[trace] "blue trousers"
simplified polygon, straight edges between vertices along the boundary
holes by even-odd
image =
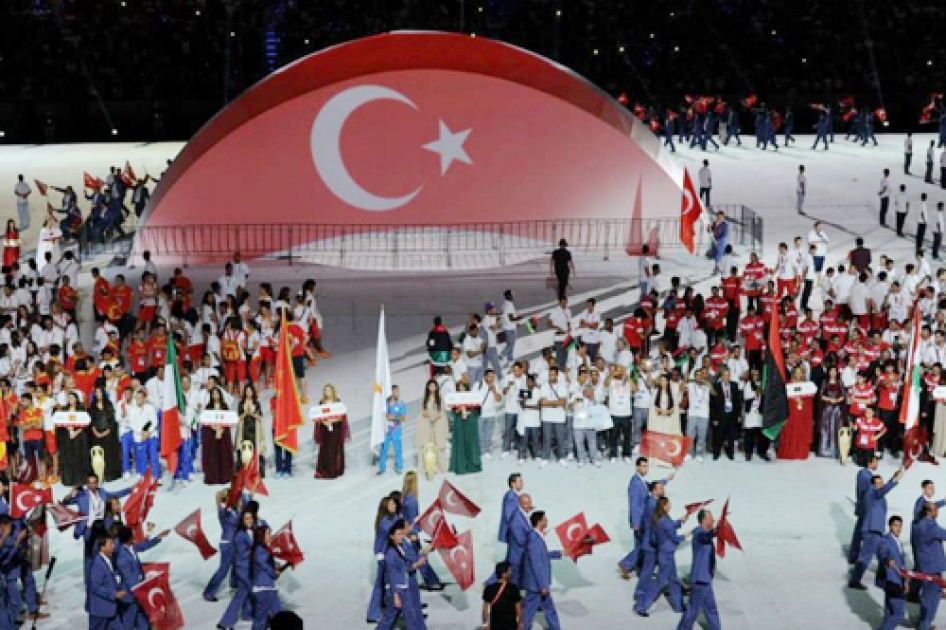
[[[624,557],[619,563],[622,568],[627,572],[631,572],[637,569],[639,564],[640,558],[642,538],[642,530],[634,530],[634,546],[631,552]]]
[[[895,630],[898,626],[900,621],[905,619],[905,600],[901,591],[900,596],[885,593],[884,617],[881,625],[878,630]]]
[[[7,614],[15,621],[20,615],[22,605],[22,601],[19,586],[19,576],[14,573],[8,574],[5,579],[6,591],[4,602],[6,606]]]
[[[241,616],[241,612],[245,616],[249,602],[252,588],[249,578],[248,571],[245,567],[235,569],[237,580],[237,589],[236,593],[230,602],[219,624],[228,628],[234,627]]]
[[[426,625],[419,602],[419,593],[412,593],[411,589],[399,590],[402,607],[397,610],[394,605],[393,594],[389,592],[386,596],[384,613],[378,626],[378,630],[392,630],[400,619],[405,620],[405,627],[409,630],[426,630]]]
[[[388,451],[393,445],[395,462],[395,470],[399,472],[403,469],[402,440],[401,442],[402,429],[400,424],[392,430],[389,430],[386,435],[380,451],[380,460],[379,464],[381,473],[386,472]]]
[[[281,611],[281,607],[278,595],[278,591],[263,591],[255,593],[255,597],[256,607],[253,620],[252,630],[267,630],[271,618]]]
[[[924,582],[921,588],[920,600],[920,616],[918,621],[917,630],[929,630],[935,619],[940,602],[942,588],[931,582]]]
[[[713,589],[711,584],[702,584],[698,583],[692,585],[691,594],[688,606],[678,625],[676,630],[691,630],[697,622],[700,612],[704,613],[707,623],[707,627],[711,630],[721,630],[721,626]]]
[[[176,479],[188,480],[193,472],[192,438],[182,442],[178,454],[178,463],[177,470],[174,477]]]
[[[20,577],[25,597],[27,609],[30,614],[36,613],[39,609],[38,605],[37,596],[36,584],[33,570],[29,562],[24,560],[21,566]]]
[[[829,149],[828,148],[828,141],[827,136],[823,133],[818,133],[816,137],[815,142],[812,149],[816,149],[819,142],[823,141],[825,150]]]
[[[120,441],[121,443],[122,461],[123,473],[131,473],[131,459],[135,446],[133,432],[129,431],[121,435]]]
[[[634,597],[635,601],[643,597],[647,589],[653,580],[657,562],[656,551],[648,550],[641,550],[641,566],[638,577],[638,582],[635,590]]]
[[[232,569],[233,555],[232,543],[221,543],[219,548],[221,553],[219,566],[206,587],[203,593],[204,599],[209,600],[214,598],[225,580]]]
[[[384,600],[384,561],[377,561],[377,568],[376,579],[372,591],[367,612],[367,620],[370,622],[376,622],[382,618],[382,604]]]
[[[510,363],[514,361],[514,353],[516,341],[516,329],[505,330],[506,340],[502,355]]]
[[[716,242],[716,246],[714,260],[715,266],[719,267],[720,263],[725,254],[725,250],[728,245],[728,238],[723,238]],[[724,274],[728,273],[729,270],[719,270]]]
[[[148,618],[142,610],[139,604],[135,601],[127,604],[119,603],[119,627],[123,630],[150,630],[150,624]]]
[[[882,538],[882,534],[875,532],[863,532],[863,542],[856,562],[851,572],[850,579],[851,583],[860,583],[867,569],[874,558]]]
[[[863,521],[863,517],[857,517],[851,542],[848,553],[848,560],[849,564],[854,564],[857,560],[863,540],[862,529]]]
[[[116,617],[100,617],[89,615],[89,630],[121,630],[120,620]]]
[[[524,608],[523,617],[525,630],[531,630],[535,616],[540,609],[543,612],[550,630],[560,630],[561,626],[558,618],[556,609],[551,594],[544,598],[539,592],[527,591],[524,600]]]
[[[142,442],[137,442],[134,444],[135,452],[135,461],[136,471],[138,475],[145,475],[150,464],[152,473],[155,477],[160,476],[160,464],[158,454],[158,443],[156,438],[152,437]]]
[[[670,594],[669,598],[672,609],[678,613],[683,611],[682,588],[678,576],[674,557],[672,553],[663,554],[659,553],[657,557],[658,571],[656,580],[650,583],[642,597],[637,603],[635,610],[639,612],[645,612],[651,607],[665,587],[669,587]]]

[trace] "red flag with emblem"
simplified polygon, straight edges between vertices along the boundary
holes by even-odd
[[[125,523],[136,532],[136,543],[143,534],[142,527],[153,504],[154,496],[159,482],[153,478],[150,465],[147,472],[138,482],[133,489],[122,509],[125,519]]]
[[[466,531],[458,536],[458,544],[450,549],[437,549],[444,563],[462,590],[467,590],[474,582],[474,551],[471,531]]]
[[[588,531],[588,527],[585,515],[583,513],[579,513],[557,526],[555,531],[561,542],[565,554],[571,556],[573,551],[582,544]]]
[[[98,178],[95,178],[86,172],[83,176],[84,178],[84,187],[92,189],[99,189],[104,185],[104,181]]]
[[[259,468],[259,458],[254,450],[249,462],[245,466],[245,475],[244,480],[246,488],[253,494],[258,494],[262,496],[269,496],[268,491],[262,479]]]
[[[287,563],[293,567],[293,568],[304,560],[304,556],[294,536],[292,528],[292,522],[289,521],[273,535],[270,546],[270,550],[274,557]]]
[[[452,485],[448,481],[444,480],[438,497],[444,512],[472,518],[476,517],[480,513],[481,509]]]
[[[209,542],[204,533],[201,526],[201,510],[197,509],[177,525],[174,530],[178,535],[194,544],[198,549],[204,561],[215,555],[217,551]]]
[[[685,170],[682,195],[680,226],[680,239],[690,253],[694,254],[696,250],[695,235],[696,235],[695,226],[699,220],[703,212],[702,205],[687,168]]]
[[[457,546],[459,542],[455,531],[445,519],[441,519],[432,537],[431,545],[433,549],[451,549]]]
[[[713,502],[715,500],[711,499],[709,500],[695,503],[687,504],[685,508],[688,516],[700,510]]]
[[[682,435],[673,435],[649,431],[644,431],[642,435],[641,455],[670,463],[674,467],[681,467],[694,439]]]
[[[717,553],[721,558],[725,556],[725,548],[727,545],[736,549],[742,550],[741,544],[738,539],[728,519],[728,514],[729,500],[728,497],[717,524]]]
[[[133,186],[136,182],[137,178],[129,162],[126,159],[126,163],[123,172],[123,179],[129,186]]]
[[[168,572],[155,572],[137,585],[131,589],[152,626],[158,630],[178,630],[184,627],[184,621],[182,611],[170,587]]]
[[[15,519],[22,518],[32,510],[38,506],[52,504],[53,500],[51,489],[37,490],[31,486],[15,483],[10,484],[10,516]]]
[[[417,524],[420,529],[429,536],[434,536],[440,523],[444,521],[444,513],[440,499],[436,499],[419,518]]]
[[[67,507],[61,504],[55,503],[47,505],[47,510],[52,516],[57,528],[61,531],[64,531],[73,525],[88,518],[85,515],[71,510]]]

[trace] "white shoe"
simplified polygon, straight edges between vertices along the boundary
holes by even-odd
[[[568,461],[566,460],[559,460],[560,465],[564,468],[568,468],[569,466]]]
[[[510,454],[508,451],[503,451],[500,457],[500,459],[507,459]]]
[[[624,462],[627,464],[632,464],[632,461],[630,457],[624,457]]]
[[[567,457],[567,460],[570,462],[575,460],[574,454],[573,453],[569,453]]]
[[[633,448],[633,455],[637,456],[640,452],[640,446],[638,445]]]
[[[699,456],[696,458],[697,462],[702,464],[704,461],[704,460],[703,456]]]
[[[691,454],[687,454],[685,457],[685,461],[691,461],[693,458]]]
[[[129,472],[125,472],[123,475],[123,480],[127,480],[131,479],[131,473]]]
[[[521,458],[518,461],[518,463],[520,466],[524,464],[525,464],[525,459]]]
[[[599,469],[601,468],[601,464],[600,460],[595,460],[592,464],[594,467]]]
[[[610,460],[611,463],[617,463],[618,459],[615,457],[611,457]]]
[[[482,459],[489,461],[490,461],[493,459],[490,453],[486,453],[482,455]]]
[[[545,460],[541,459],[539,461],[539,465],[540,469],[543,468],[545,468],[548,464],[549,463]]]
[[[583,464],[580,462],[577,463],[577,468],[580,469],[583,467]]]

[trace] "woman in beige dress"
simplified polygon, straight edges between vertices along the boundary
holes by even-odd
[[[416,426],[415,437],[418,456],[418,467],[426,471],[429,480],[433,475],[448,472],[448,463],[446,451],[446,444],[449,438],[449,429],[437,382],[431,378],[426,384],[419,417]],[[427,452],[432,450],[433,456],[428,456]],[[428,462],[428,457],[432,457],[431,463]]]
[[[648,418],[647,430],[672,435],[682,435],[679,406],[681,395],[679,387],[673,387],[666,373],[661,373],[656,386],[653,390]]]

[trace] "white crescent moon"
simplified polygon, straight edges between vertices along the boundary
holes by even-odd
[[[580,524],[574,523],[568,527],[566,531],[566,538],[569,540],[577,540],[577,536],[572,534],[573,530],[576,530],[580,533],[582,529]]]
[[[310,149],[316,169],[329,190],[345,203],[360,209],[370,211],[391,211],[408,203],[422,190],[422,185],[404,197],[384,197],[372,194],[356,183],[342,160],[340,143],[342,128],[352,114],[362,106],[373,101],[388,100],[399,102],[418,110],[417,106],[403,94],[385,87],[373,85],[363,85],[346,89],[330,99],[321,109],[315,119],[310,136]]]
[[[466,561],[467,553],[465,548],[461,546],[458,546],[451,550],[450,555],[451,559],[459,564],[462,568],[466,569],[467,565]],[[464,559],[463,561],[457,560],[456,556],[458,552],[462,552],[462,555]]]
[[[197,529],[196,524],[191,524],[185,530],[188,537],[196,540],[197,534]]]
[[[682,447],[680,443],[675,441],[664,442],[663,446],[665,447],[667,454],[671,457],[676,457],[681,453]],[[672,451],[670,447],[673,447]]]
[[[688,189],[684,187],[683,193],[684,191],[685,206],[683,214],[688,215],[694,207],[694,200],[693,193]]]
[[[16,502],[16,506],[21,512],[25,513],[30,511],[36,505],[24,505],[23,499],[27,497],[27,493],[20,492],[17,496]]]
[[[165,609],[164,593],[160,587],[150,589],[148,592],[147,600],[151,609],[163,612]],[[154,603],[158,595],[162,601],[160,606]]]
[[[445,503],[449,506],[457,506],[460,504],[456,500],[456,492],[452,489],[448,491],[445,497]]]

